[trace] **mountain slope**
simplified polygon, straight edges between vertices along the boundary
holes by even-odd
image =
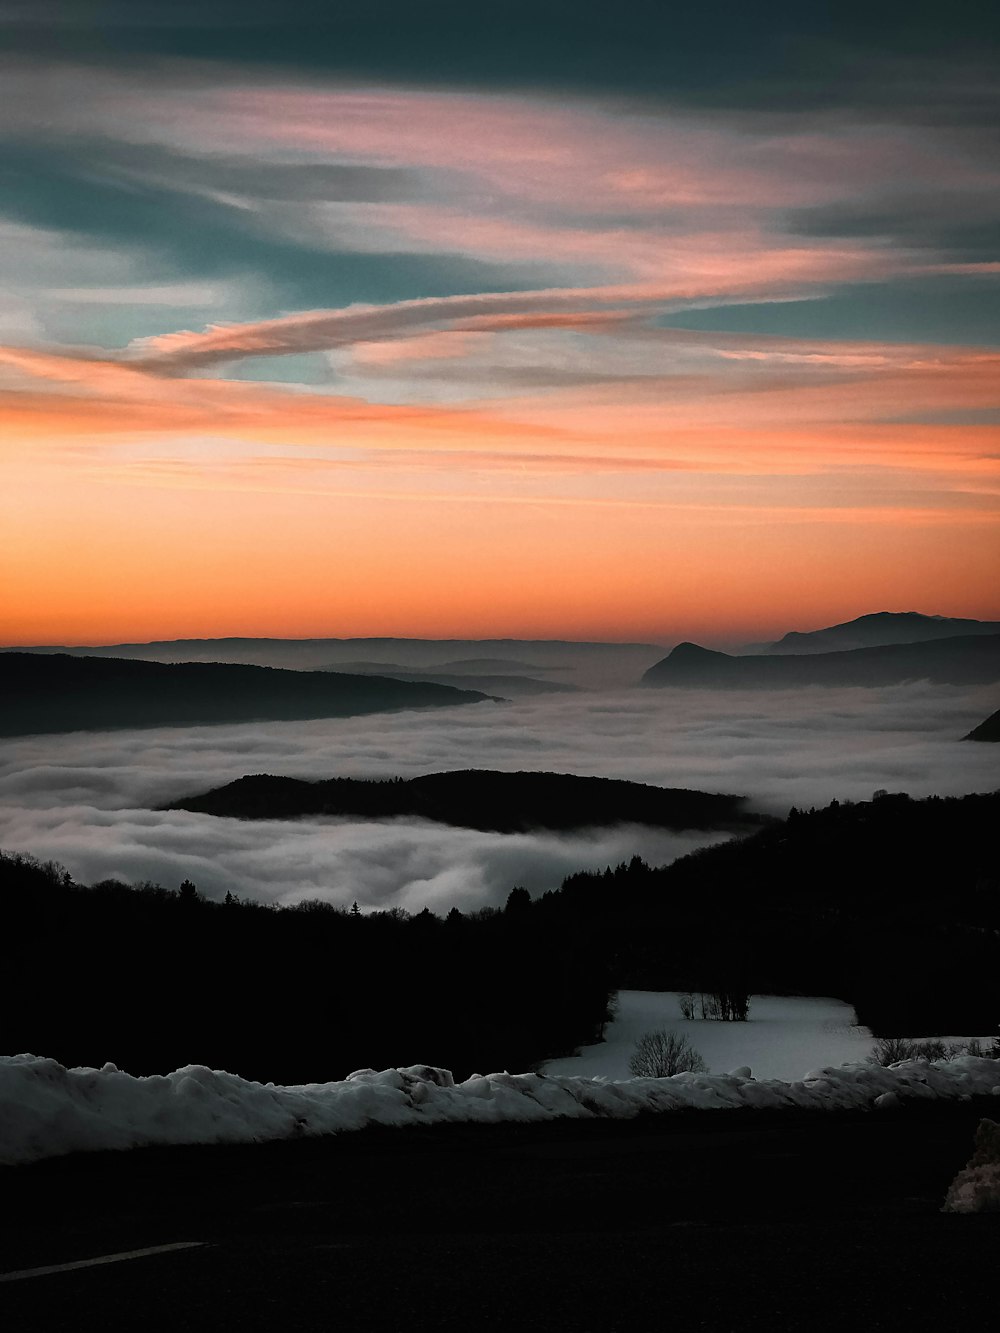
[[[296,672],[264,667],[209,663],[164,663],[105,658],[8,652],[0,654],[0,736],[113,728],[242,722],[253,720],[289,720],[353,715],[417,707],[444,706],[485,701],[492,696],[442,685],[322,672]]]
[[[485,770],[470,770],[427,775],[407,780],[395,779],[376,781],[338,778],[313,782],[269,775],[246,776],[209,792],[176,800],[163,808],[249,819],[273,819],[309,816],[351,816],[369,819],[408,816],[484,831],[521,832],[534,828],[565,829],[629,823],[676,829],[729,827],[746,822],[741,813],[745,797],[652,786],[628,781],[539,772],[510,773]]]
[[[815,685],[834,686],[880,686],[918,678],[946,684],[979,684],[1000,679],[1000,634],[960,636],[922,643],[899,644],[820,654],[757,656],[731,656],[688,643],[681,644],[642,676],[643,685],[708,688],[785,688]]]
[[[186,639],[85,647],[36,646],[6,650],[50,654],[54,653],[171,662],[218,662],[302,670],[329,669],[352,673],[359,658],[366,664],[365,670],[375,670],[384,663],[382,674],[392,675],[394,669],[436,674],[443,669],[452,670],[465,659],[482,660],[485,656],[502,665],[493,674],[534,674],[538,671],[551,672],[570,683],[599,688],[629,684],[664,652],[662,647],[649,644],[556,640],[487,639],[469,640],[380,638],[324,639],[234,638]],[[532,663],[530,671],[522,669],[525,662]]]
[[[1000,710],[997,710],[971,731],[962,739],[984,742],[1000,742]]]
[[[880,612],[862,616],[848,622],[810,632],[789,632],[776,642],[762,646],[765,653],[783,655],[820,653],[928,641],[959,636],[1000,633],[1000,622],[926,615],[915,612],[894,613]]]

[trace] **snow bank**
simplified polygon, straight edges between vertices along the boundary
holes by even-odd
[[[1000,1211],[1000,1124],[985,1118],[978,1127],[974,1154],[967,1167],[962,1170],[949,1187],[943,1211],[961,1213]]]
[[[535,1074],[474,1076],[457,1086],[449,1072],[428,1066],[357,1072],[341,1082],[288,1086],[264,1085],[200,1066],[187,1066],[164,1076],[135,1077],[113,1067],[68,1069],[51,1059],[20,1055],[0,1058],[0,1164],[18,1164],[72,1152],[171,1144],[252,1142],[336,1133],[376,1125],[396,1126],[453,1122],[491,1123],[593,1117],[628,1118],[643,1112],[701,1109],[794,1107],[821,1110],[872,1106],[882,1098],[962,1098],[975,1094],[1000,1095],[1000,1066],[993,1060],[966,1056],[952,1061],[911,1061],[886,1069],[866,1063],[823,1068],[795,1082],[755,1081],[746,1069],[729,1075],[683,1073],[670,1078],[615,1081]]]

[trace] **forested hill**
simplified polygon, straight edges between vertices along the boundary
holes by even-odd
[[[600,874],[578,874],[534,901],[524,889],[512,889],[504,909],[450,914],[350,911],[318,901],[281,909],[252,902],[204,900],[190,883],[177,890],[106,882],[85,888],[59,868],[0,854],[0,919],[6,938],[28,943],[9,951],[0,974],[0,1008],[9,1049],[41,1052],[68,1064],[116,1063],[133,1073],[157,1073],[194,1061],[266,1081],[293,1082],[339,1078],[358,1067],[437,1063],[464,1077],[475,1070],[519,1069],[599,1037],[611,990],[617,987],[828,994],[850,1001],[879,1035],[990,1035],[1000,1023],[1000,882],[995,850],[1000,794],[917,801],[898,795],[792,814],[748,837],[703,850],[660,869],[635,860]]]
[[[630,823],[673,829],[732,828],[750,822],[742,812],[746,797],[658,787],[627,781],[542,772],[498,772],[485,769],[433,774],[410,779],[368,780],[336,778],[313,782],[267,775],[247,776],[198,796],[183,797],[163,807],[245,819],[279,819],[309,816],[348,816],[365,819],[410,816],[483,831],[516,832],[534,828],[563,829]]]
[[[989,1034],[1000,1028],[1000,866],[996,854],[996,830],[1000,825],[1000,792],[914,801],[904,794],[879,794],[868,803],[834,802],[822,810],[797,811],[745,838],[703,849],[662,868],[650,867],[638,860],[603,873],[573,875],[554,895],[562,912],[599,930],[614,956],[614,975],[621,986],[656,989],[741,985],[748,990],[838,995],[854,1004],[862,1022],[894,1035]]]
[[[55,866],[0,852],[0,922],[6,939],[21,941],[0,967],[0,1005],[6,1050],[39,1052],[68,1065],[113,1063],[133,1074],[157,1074],[195,1062],[257,1080],[293,1083],[342,1079],[354,1069],[432,1063],[452,1069],[458,1077],[504,1069],[523,1071],[532,1063],[599,1039],[608,1016],[610,976],[601,942],[534,907],[524,889],[511,894],[507,909],[437,917],[428,911],[352,911],[316,901],[281,908],[227,896],[226,903],[204,899],[189,882],[176,890],[107,881],[85,888]]]
[[[947,684],[976,684],[1000,680],[1000,634],[984,635],[977,634],[920,642],[802,655],[731,655],[688,643],[678,644],[669,655],[647,670],[641,680],[646,686],[712,688],[783,688],[807,686],[879,686],[920,679]]]
[[[257,666],[194,662],[166,664],[152,661],[11,652],[0,653],[0,736],[114,728],[243,722],[253,720],[290,720],[345,716],[411,708],[444,706],[485,701],[493,696],[443,685],[322,671],[304,672]]]

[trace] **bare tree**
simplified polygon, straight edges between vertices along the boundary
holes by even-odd
[[[686,1038],[670,1030],[658,1029],[643,1034],[636,1042],[629,1063],[630,1073],[635,1077],[668,1077],[683,1071],[698,1072],[707,1072],[708,1067],[700,1055],[691,1045]]]
[[[711,992],[703,992],[699,995],[701,1018],[722,1021],[747,1021],[750,1005],[750,995],[744,991],[726,991],[719,990]]]

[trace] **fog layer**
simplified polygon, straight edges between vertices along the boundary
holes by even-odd
[[[673,834],[630,826],[568,834],[497,835],[406,820],[367,824],[350,821],[240,822],[175,811],[158,813],[148,807],[258,771],[306,778],[403,776],[468,767],[570,772],[749,795],[754,809],[777,814],[838,799],[867,799],[879,787],[919,796],[989,790],[1000,786],[1000,747],[976,745],[958,739],[996,707],[995,688],[934,687],[920,683],[879,689],[810,689],[778,693],[669,690],[545,697],[513,703],[320,721],[29,737],[4,744],[0,765],[0,846],[60,861],[83,883],[114,875],[129,881],[151,879],[170,887],[189,877],[210,897],[232,893],[283,902],[318,896],[343,904],[443,911],[501,902],[515,883],[540,892],[574,870],[612,864],[636,854],[660,864],[714,839],[705,833]]]

